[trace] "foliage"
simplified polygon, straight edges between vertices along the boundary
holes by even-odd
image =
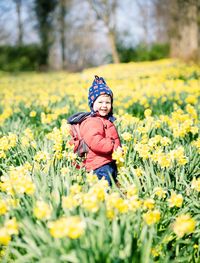
[[[121,62],[139,61],[151,61],[160,59],[165,58],[169,56],[169,44],[161,44],[155,43],[149,46],[147,46],[141,43],[135,47],[125,47],[121,44],[118,44],[118,50]]]
[[[34,9],[36,14],[37,20],[37,28],[39,33],[41,44],[41,56],[39,57],[40,61],[40,64],[47,67],[48,65],[49,52],[50,48],[53,43],[53,29],[52,31],[53,25],[53,13],[58,3],[58,0],[53,0],[49,1],[43,0],[34,0]]]
[[[42,51],[39,45],[33,44],[32,45],[16,46],[0,46],[0,70],[10,72],[15,71],[32,71],[37,70],[41,67],[40,59]]]

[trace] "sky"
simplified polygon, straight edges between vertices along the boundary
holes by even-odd
[[[120,31],[124,32],[125,36],[123,38],[124,43],[129,46],[137,44],[142,38],[143,31],[140,25],[139,16],[139,11],[137,6],[134,1],[129,0],[120,1],[120,8],[117,13],[117,27]],[[0,19],[0,26],[3,24],[8,32],[10,33],[10,41],[13,45],[17,39],[17,21],[16,8],[13,0],[0,0],[0,10],[2,15],[2,5],[4,10],[2,19]],[[26,5],[22,5],[22,19],[24,26],[24,42],[27,43],[38,42],[38,38],[37,33],[32,23],[33,19],[33,14],[31,14]],[[31,0],[23,0],[25,3]]]
[[[0,12],[1,16],[0,21],[0,26],[3,25],[7,31],[8,31],[10,36],[9,41],[11,44],[15,44],[17,41],[17,33],[18,35],[17,28],[17,21],[16,6],[14,2],[14,0],[0,0]],[[34,29],[32,21],[33,21],[33,14],[31,14],[27,6],[28,5],[23,4],[22,7],[21,13],[23,25],[24,35],[24,42],[27,43],[37,42],[39,40],[37,34],[36,30]],[[22,0],[24,3],[31,2],[30,0]]]

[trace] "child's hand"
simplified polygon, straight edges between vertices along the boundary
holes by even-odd
[[[116,160],[116,162],[119,166],[123,166],[122,165],[125,161],[124,156],[124,152],[122,148],[121,147],[117,147],[114,151],[112,155],[113,160]]]
[[[126,154],[125,153],[124,149],[122,147],[118,147],[117,149],[120,153],[121,152],[122,155]]]

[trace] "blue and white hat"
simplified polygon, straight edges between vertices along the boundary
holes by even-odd
[[[110,96],[111,98],[112,103],[113,101],[113,95],[112,91],[107,85],[105,81],[102,77],[97,77],[99,76],[95,75],[95,78],[93,82],[91,87],[89,88],[88,101],[89,106],[92,111],[93,109],[93,105],[96,99],[101,95],[106,94]]]

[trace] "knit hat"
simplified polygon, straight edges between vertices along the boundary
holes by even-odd
[[[96,99],[101,95],[106,94],[110,96],[111,98],[111,102],[113,102],[113,94],[111,90],[107,85],[105,81],[102,77],[97,77],[99,76],[95,75],[95,78],[93,82],[91,87],[89,88],[88,101],[90,109],[93,110],[93,105]]]

